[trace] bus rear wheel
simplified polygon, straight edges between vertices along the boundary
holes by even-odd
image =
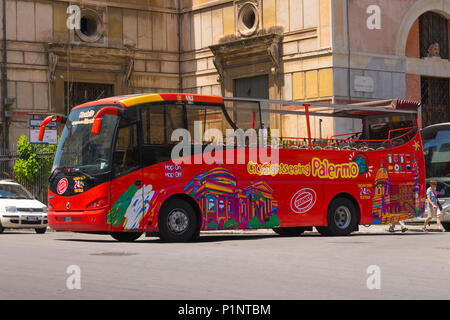
[[[110,235],[116,240],[122,242],[132,242],[138,239],[142,234],[142,232],[114,232]]]
[[[164,204],[159,213],[158,222],[160,239],[166,242],[185,242],[193,240],[197,238],[199,233],[199,224],[195,209],[187,201],[178,198],[169,200]]]
[[[442,225],[444,229],[448,232],[450,231],[450,222],[441,222]]]
[[[349,199],[345,198],[337,198],[333,199],[328,208],[327,213],[327,220],[328,226],[315,227],[322,235],[331,236],[344,236],[348,235],[355,230],[358,223],[358,215],[357,210],[354,205]]]
[[[37,234],[44,234],[47,230],[47,228],[36,228],[35,231]]]
[[[304,227],[283,227],[281,228],[273,228],[272,230],[279,235],[285,237],[294,237],[299,236],[307,229]]]

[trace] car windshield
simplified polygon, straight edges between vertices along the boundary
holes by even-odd
[[[443,129],[425,130],[422,134],[424,145],[424,151],[427,179],[433,179],[445,182],[450,182],[450,128]]]
[[[100,134],[95,136],[91,134],[92,125],[95,114],[105,106],[90,106],[88,107],[75,109],[70,114],[60,139],[55,157],[53,169],[65,169],[76,170],[92,174],[104,172],[110,170],[110,157],[113,140],[113,136],[116,126],[118,117],[107,115],[103,117],[101,130]]]
[[[0,198],[3,199],[34,199],[34,198],[25,188],[20,185],[12,184],[0,184]]]

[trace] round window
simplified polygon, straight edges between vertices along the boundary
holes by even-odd
[[[89,37],[90,37],[94,36],[97,32],[97,26],[98,28],[97,22],[96,20],[89,17],[82,17],[80,23],[80,31],[85,35]]]
[[[250,3],[246,3],[241,9],[239,13],[238,19],[238,23],[239,31],[243,36],[248,36],[253,35],[256,31],[258,27],[259,21],[259,17],[258,12],[255,6]]]
[[[102,35],[103,30],[102,26],[102,22],[99,15],[94,10],[88,9],[82,9],[81,13],[80,26],[80,30],[76,29],[77,34],[82,41],[89,42],[95,42],[99,40]]]

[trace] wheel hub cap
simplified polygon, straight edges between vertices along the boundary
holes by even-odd
[[[335,214],[335,222],[337,227],[341,229],[345,229],[350,225],[351,221],[351,214],[349,209],[345,206],[341,206],[336,209]]]
[[[186,213],[183,210],[179,209],[174,209],[168,216],[168,226],[170,230],[171,231],[177,233],[181,233],[185,231],[188,227],[189,223],[189,220]]]

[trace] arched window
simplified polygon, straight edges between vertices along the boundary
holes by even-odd
[[[225,213],[225,202],[222,198],[221,200],[220,198],[218,206],[219,208],[219,212],[223,213],[224,211]]]
[[[420,47],[420,58],[437,56],[443,59],[449,59],[448,27],[448,21],[445,17],[433,12],[427,12],[419,17],[419,25]]]
[[[423,108],[422,112],[423,116],[422,122],[424,127],[433,124],[443,122],[450,121],[450,105],[449,88],[450,86],[448,78],[443,78],[427,77],[421,76],[421,97]],[[420,58],[428,58],[437,57],[443,59],[449,59],[449,27],[448,20],[444,17],[437,13],[431,12],[427,12],[419,17]]]

